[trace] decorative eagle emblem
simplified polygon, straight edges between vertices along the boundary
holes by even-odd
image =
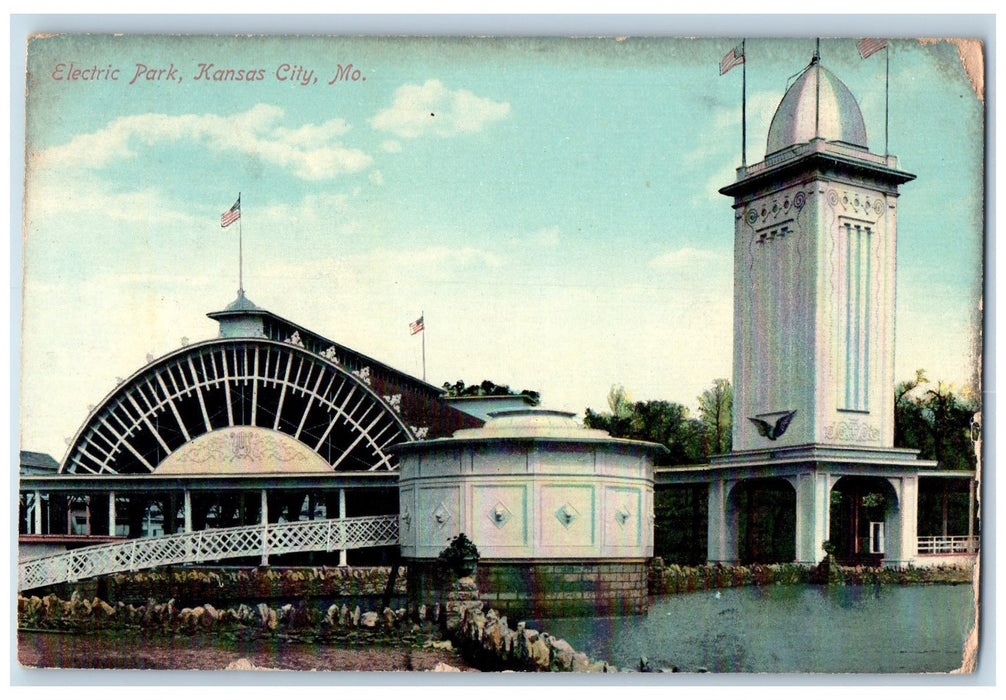
[[[775,421],[774,425],[765,420],[755,417],[749,417],[749,419],[756,427],[760,435],[764,436],[773,441],[783,435],[797,412],[794,410],[783,414]]]

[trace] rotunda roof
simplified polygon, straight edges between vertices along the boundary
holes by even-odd
[[[820,137],[828,141],[837,141],[867,149],[867,134],[861,110],[855,98],[844,83],[820,64],[816,56],[787,91],[779,105],[772,120],[768,133],[766,155],[770,155],[785,148]]]
[[[456,439],[528,438],[553,438],[598,440],[610,439],[610,434],[605,430],[584,428],[574,417],[575,413],[544,409],[529,408],[492,412],[488,421],[481,428],[457,430],[453,435]]]

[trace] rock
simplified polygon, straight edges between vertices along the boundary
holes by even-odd
[[[584,652],[575,652],[572,657],[571,670],[578,673],[587,672],[590,667],[590,659]]]
[[[360,619],[360,626],[368,628],[372,628],[376,627],[378,620],[378,613],[369,610],[368,612],[364,613]]]
[[[382,612],[382,616],[384,621],[385,626],[389,628],[394,628],[397,622],[395,613],[391,609],[386,607]]]
[[[532,662],[539,670],[545,671],[549,669],[550,665],[550,653],[549,648],[543,639],[539,637],[529,646],[529,655]]]
[[[423,646],[428,648],[445,650],[449,651],[453,650],[453,646],[451,640],[444,640],[440,641],[434,640],[430,640]]]
[[[438,662],[431,672],[460,672],[460,669],[452,666],[443,662]]]
[[[642,655],[639,662],[638,669],[641,672],[652,672],[653,670],[647,657]]]
[[[257,671],[270,670],[268,669],[256,666],[250,662],[247,658],[240,658],[227,665],[224,669],[226,671]]]
[[[353,611],[352,616],[352,623],[354,627],[358,627],[360,623],[361,613],[360,607],[357,605]]]
[[[572,671],[573,657],[576,652],[570,644],[564,640],[548,637],[548,645],[551,649],[552,665],[556,670],[565,672]]]
[[[418,607],[417,616],[421,622],[427,620],[427,608],[425,604],[423,604]]]
[[[338,621],[339,626],[343,627],[347,625],[349,620],[349,612],[347,607],[344,602],[339,610]]]

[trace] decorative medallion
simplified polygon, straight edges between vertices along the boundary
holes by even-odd
[[[794,207],[798,209],[802,209],[806,202],[806,194],[803,192],[798,192],[794,195],[793,202]]]
[[[411,516],[407,506],[404,506],[400,518],[406,532],[410,531],[411,521]]]
[[[300,336],[299,331],[295,331],[285,342],[303,348],[304,344]]]
[[[450,513],[442,501],[434,510],[432,514],[438,528],[444,528],[451,518]]]
[[[759,417],[749,417],[749,420],[754,424],[760,435],[764,436],[773,441],[783,435],[795,415],[796,410],[781,414],[777,413],[760,414],[766,416],[780,416],[772,424]]]
[[[371,372],[369,366],[364,366],[360,370],[351,372],[369,386],[371,383]]]
[[[555,516],[564,527],[568,529],[574,521],[578,518],[579,514],[575,508],[567,502],[560,507],[555,513]]]
[[[326,359],[333,363],[338,365],[339,363],[336,351],[334,346],[335,345],[331,346],[321,353],[321,356]]]
[[[620,526],[624,527],[628,521],[632,516],[631,512],[626,505],[622,504],[616,510],[614,514],[616,519]]]
[[[398,394],[390,395],[384,395],[383,397],[385,401],[389,404],[392,409],[401,414],[401,404],[402,394]]]
[[[501,502],[498,502],[489,513],[488,515],[491,521],[497,528],[501,528],[511,519],[512,515],[511,511]]]

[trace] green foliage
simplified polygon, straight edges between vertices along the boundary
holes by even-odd
[[[467,385],[464,381],[459,379],[453,384],[446,382],[442,385],[447,397],[498,396],[527,396],[535,401],[539,400],[541,394],[537,391],[524,389],[518,392],[512,391],[508,385],[499,385],[487,379],[478,384]]]
[[[623,388],[618,385],[609,394],[609,406],[613,408],[613,413],[599,413],[586,408],[584,422],[585,427],[605,430],[615,437],[647,441],[662,444],[669,449],[669,454],[657,457],[657,465],[673,465],[700,462],[706,457],[702,445],[700,421],[690,417],[688,409],[683,405],[666,401],[648,401],[630,402]]]
[[[706,390],[698,397],[700,417],[705,451],[707,455],[728,453],[732,447],[732,408],[733,392],[731,383],[726,379],[715,379],[712,387]]]
[[[476,564],[480,558],[480,554],[476,546],[463,532],[452,539],[448,546],[439,553],[438,560],[443,567],[452,571],[459,576],[465,575],[471,572],[467,571]]]
[[[729,452],[731,448],[732,414],[732,387],[727,379],[718,379],[699,398],[699,414],[697,418],[691,416],[688,408],[680,404],[661,400],[633,401],[623,385],[612,385],[607,398],[609,413],[595,412],[589,408],[585,409],[584,426],[605,430],[615,437],[648,441],[662,444],[669,449],[669,454],[657,457],[657,466],[704,463],[710,455]]]
[[[951,386],[939,381],[933,386],[926,376],[924,370],[919,369],[913,379],[899,383],[895,392],[895,415],[894,438],[895,446],[919,449],[921,458],[938,460],[942,469],[963,470],[974,469],[976,464],[973,444],[971,440],[971,423],[975,413],[980,411],[980,402],[965,391],[956,391]]]

